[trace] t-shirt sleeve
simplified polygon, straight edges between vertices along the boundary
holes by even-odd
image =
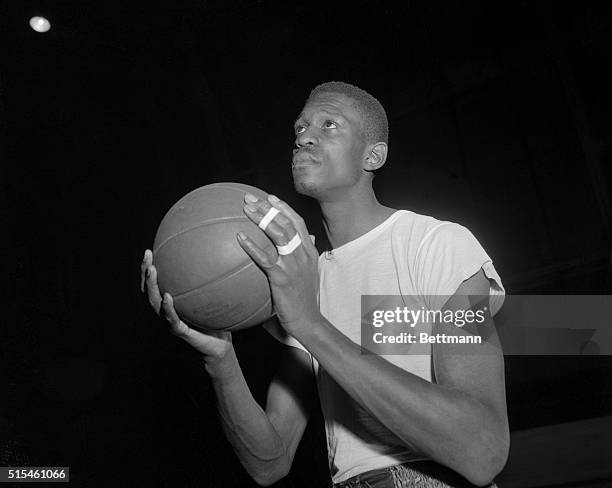
[[[490,308],[492,316],[500,309],[504,299],[504,289],[500,278],[493,265],[492,261],[476,238],[466,227],[450,222],[444,222],[437,225],[425,234],[419,246],[414,264],[417,290],[424,298],[429,309],[438,310],[442,308],[450,296],[454,295],[461,283],[475,274],[481,269],[490,282]]]
[[[278,341],[288,346],[295,347],[304,351],[310,354],[304,346],[298,341],[290,335],[283,329],[275,315],[262,324],[263,328]]]

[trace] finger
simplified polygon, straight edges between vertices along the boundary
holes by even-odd
[[[170,325],[170,332],[178,337],[185,338],[189,336],[192,330],[183,322],[180,319],[174,308],[172,296],[168,293],[164,293],[161,306],[160,314]]]
[[[271,203],[264,199],[260,199],[251,194],[247,193],[245,196],[245,208],[249,208],[252,210],[251,217],[258,226],[261,221],[268,213],[273,206]],[[279,213],[275,215],[271,222],[266,225],[267,228],[274,221],[282,227],[284,227],[291,222],[289,218],[282,214],[279,208]]]
[[[301,245],[304,240],[288,218],[282,214],[280,210],[270,221],[269,218],[269,211],[274,208],[270,203],[264,200],[253,201],[251,198],[250,203],[247,203],[244,208],[245,213],[254,223],[263,228],[267,236],[273,241],[280,253],[282,248],[284,248],[292,242],[297,235],[298,242],[297,247],[291,246],[291,251],[282,253],[286,256],[290,254],[298,261],[302,262],[308,259],[309,251]],[[277,260],[277,264],[280,257],[274,256]],[[263,220],[265,225],[260,225]],[[266,225],[265,221],[269,221]],[[250,200],[246,197],[245,200]]]
[[[268,201],[282,212],[292,223],[296,229],[304,239],[308,237],[309,233],[307,229],[306,225],[302,217],[296,212],[285,202],[280,199],[274,195],[268,195]]]
[[[144,292],[145,281],[146,275],[146,271],[148,267],[152,264],[152,253],[148,248],[144,253],[143,259],[141,263],[141,270],[140,289],[143,294]]]
[[[252,258],[254,262],[268,274],[275,266],[275,260],[260,248],[247,236],[243,232],[239,232],[237,236],[239,244],[248,255]]]
[[[152,265],[147,268],[146,275],[146,286],[147,296],[151,305],[158,314],[159,312],[162,299],[160,294],[159,289],[157,282],[157,274],[155,266]]]
[[[290,220],[279,213],[265,226],[264,231],[269,238],[278,246],[284,246],[290,241],[297,232]],[[244,210],[246,215],[255,223],[259,225],[272,206],[266,202],[262,202],[257,206],[250,204],[245,205]]]
[[[269,202],[281,211],[283,215],[287,217],[292,223],[295,229],[299,232],[302,239],[303,245],[308,252],[314,252],[314,254],[318,256],[318,252],[314,244],[314,236],[309,235],[307,227],[303,218],[286,203],[274,195],[269,195],[268,198]]]
[[[266,233],[277,247],[283,247],[290,243],[296,235],[299,237],[299,246],[289,253],[296,259],[302,262],[313,257],[318,258],[318,252],[313,244],[313,239],[309,236],[305,225],[303,219],[287,205],[275,197],[271,199],[277,202],[280,202],[283,209],[277,208],[274,204],[267,200],[259,199],[251,194],[245,194],[245,212],[249,218],[259,226],[264,221],[263,227]],[[279,212],[266,224],[265,222],[269,220],[269,211],[274,208]],[[293,219],[303,228],[304,232],[299,232],[291,219]],[[290,218],[283,212],[288,211]]]

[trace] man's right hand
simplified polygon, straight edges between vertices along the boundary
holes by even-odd
[[[190,327],[179,318],[174,308],[172,296],[166,292],[162,298],[157,282],[157,272],[152,263],[152,252],[146,249],[141,266],[141,292],[146,293],[149,303],[156,313],[170,324],[169,331],[184,340],[197,350],[203,354],[207,363],[213,363],[223,359],[232,348],[232,337],[229,331],[215,331],[201,332]]]

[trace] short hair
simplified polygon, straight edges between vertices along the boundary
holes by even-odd
[[[326,93],[342,94],[351,99],[355,102],[354,106],[361,118],[363,134],[367,143],[383,142],[388,143],[389,132],[387,115],[383,106],[376,98],[364,90],[351,84],[339,81],[333,81],[320,84],[311,91],[308,97],[308,101],[319,94]]]

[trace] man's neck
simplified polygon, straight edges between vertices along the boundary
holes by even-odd
[[[341,200],[320,202],[324,227],[332,249],[339,247],[363,235],[382,223],[395,212],[395,209],[384,206],[378,202],[372,190],[360,195],[352,195]]]

